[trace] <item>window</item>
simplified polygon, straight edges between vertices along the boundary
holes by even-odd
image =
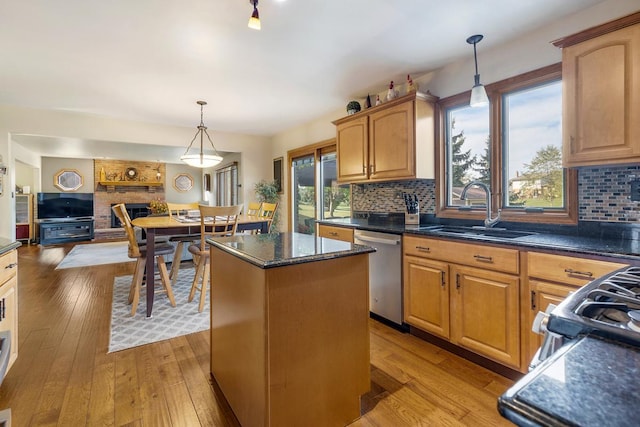
[[[336,152],[335,140],[327,141],[290,151],[288,155],[290,167],[290,178],[289,200],[291,200],[291,230],[297,232],[308,234],[315,234],[315,219],[350,217],[351,213],[351,196],[349,184],[337,185]]]
[[[238,170],[237,163],[235,162],[230,165],[216,170],[215,175],[216,179],[215,182],[216,206],[226,206],[237,205],[238,201]]]
[[[489,202],[493,210],[500,209],[502,221],[575,223],[577,216],[577,176],[575,171],[562,169],[562,134],[561,129],[562,105],[561,65],[557,64],[486,86],[491,103],[488,107],[474,108],[468,106],[469,92],[440,100],[441,121],[440,144],[438,151],[438,162],[441,179],[438,189],[438,216],[484,220],[487,196],[481,186],[469,186],[465,199],[461,200],[462,189],[469,183],[478,181],[490,188],[492,197]]]

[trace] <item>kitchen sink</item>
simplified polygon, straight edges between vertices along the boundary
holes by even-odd
[[[512,239],[529,236],[536,233],[524,231],[511,230],[504,228],[488,228],[481,226],[475,226],[471,227],[465,226],[427,226],[419,228],[422,230],[427,230],[437,234],[450,235],[459,235],[491,237],[505,239]]]

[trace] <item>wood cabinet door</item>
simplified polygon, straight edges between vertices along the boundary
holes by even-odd
[[[634,162],[640,160],[640,119],[640,91],[640,23],[567,47],[563,48],[563,76],[564,98],[563,131],[565,139],[563,145],[563,160],[565,166],[597,165]]]
[[[526,360],[530,362],[537,350],[542,344],[543,339],[543,335],[532,332],[530,327],[538,312],[544,312],[550,304],[557,305],[564,300],[569,293],[578,289],[578,287],[556,284],[535,280],[529,280],[530,298],[529,317],[529,340]]]
[[[8,368],[9,370],[17,358],[18,346],[18,317],[17,310],[18,306],[17,297],[17,276],[14,276],[0,286],[0,306],[2,306],[0,321],[0,331],[11,330],[11,348]]]
[[[453,265],[450,268],[451,280],[451,307],[452,323],[451,328],[452,342],[506,365],[520,369],[519,277],[511,275],[469,267]]]
[[[448,265],[445,263],[412,256],[405,256],[403,269],[404,273],[404,321],[423,330],[448,339],[450,335],[450,318],[449,307],[450,301],[449,294]]]
[[[369,162],[370,168],[369,179],[378,180],[394,178],[410,178],[415,177],[415,122],[414,101],[401,103],[395,106],[372,113],[369,117]]]
[[[368,119],[366,115],[362,117],[339,124],[336,128],[337,162],[338,168],[337,175],[338,181],[360,181],[368,179],[368,158],[369,154],[368,149]]]

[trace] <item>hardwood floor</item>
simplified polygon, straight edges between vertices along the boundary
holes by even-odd
[[[19,357],[0,388],[0,409],[11,408],[13,426],[39,426],[48,425],[71,426],[93,425],[116,426],[234,426],[238,423],[209,373],[209,332],[205,331],[107,355],[109,337],[113,277],[132,273],[134,263],[119,264],[59,270],[54,269],[73,245],[45,247],[33,245],[19,247]],[[485,426],[512,425],[497,414],[496,399],[514,382],[411,335],[401,333],[371,319],[371,391],[362,398],[363,416],[351,426]]]

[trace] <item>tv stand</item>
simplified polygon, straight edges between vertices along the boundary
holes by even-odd
[[[94,221],[92,217],[85,217],[81,218],[68,218],[40,220],[39,225],[39,230],[40,244],[44,245],[70,242],[92,240],[94,236]]]

